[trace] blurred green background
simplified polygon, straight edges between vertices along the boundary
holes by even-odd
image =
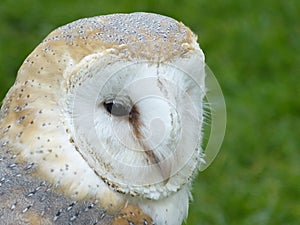
[[[281,1],[273,0],[255,0],[251,1],[241,0],[190,0],[182,1],[178,0],[152,1],[113,0],[109,1],[99,0],[80,1],[72,0],[49,1],[33,0],[1,0],[0,5],[0,98],[2,99],[9,88],[13,83],[18,69],[25,58],[49,32],[59,26],[83,17],[120,12],[147,11],[168,15],[185,23],[199,36],[199,42],[206,55],[207,63],[214,72],[223,90],[227,105],[228,117],[226,135],[221,151],[211,167],[199,174],[193,186],[194,200],[191,204],[187,224],[212,225],[267,225],[295,225],[300,223],[300,82],[300,0]]]

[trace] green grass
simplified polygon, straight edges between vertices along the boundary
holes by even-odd
[[[214,72],[223,90],[227,105],[228,117],[226,135],[221,151],[212,166],[198,176],[193,186],[194,200],[190,207],[190,214],[186,224],[199,225],[284,225],[299,225],[300,213],[300,64],[300,1],[296,0],[283,1],[265,0],[255,0],[251,1],[237,0],[222,1],[194,0],[139,1],[136,3],[130,0],[101,1],[97,0],[79,1],[1,0],[0,7],[0,97],[2,98],[13,83],[18,69],[24,59],[45,36],[54,28],[82,17],[118,12],[149,11],[168,15],[182,21],[198,34],[201,46],[206,53],[207,63]]]

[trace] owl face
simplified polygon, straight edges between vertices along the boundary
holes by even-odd
[[[198,62],[203,61],[203,53],[199,50],[197,54],[187,55],[182,59],[172,62],[157,62],[153,61],[121,59],[111,52],[96,54],[86,59],[86,67],[79,70],[75,69],[70,78],[68,84],[67,102],[65,112],[72,129],[74,144],[76,148],[101,179],[112,188],[119,192],[152,199],[159,199],[177,191],[191,180],[197,169],[201,156],[201,129],[203,117],[202,107],[202,99],[205,93],[204,86],[204,65]],[[89,78],[85,74],[90,74]]]

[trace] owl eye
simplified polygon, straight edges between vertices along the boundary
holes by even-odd
[[[103,104],[105,108],[108,113],[114,116],[120,117],[129,115],[130,111],[130,107],[127,106],[120,103],[117,103],[113,101],[107,101],[109,102],[104,102]]]

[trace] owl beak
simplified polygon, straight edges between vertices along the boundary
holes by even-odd
[[[165,118],[160,117],[156,117],[148,124],[148,128],[151,133],[146,141],[142,142],[143,144],[144,150],[150,165],[154,165],[156,167],[157,171],[161,176],[164,182],[168,181],[171,175],[172,171],[172,163],[169,159],[173,151],[169,149],[171,140],[170,137],[174,135],[172,135],[172,129],[170,125],[167,125],[169,121]],[[167,118],[170,120],[172,119]]]
[[[148,158],[151,163],[152,164],[157,165],[158,170],[162,177],[164,182],[167,183],[171,175],[171,169],[172,167],[170,162],[166,160],[162,160],[162,161],[158,159],[158,158],[152,150],[146,150],[145,152],[148,157]]]

